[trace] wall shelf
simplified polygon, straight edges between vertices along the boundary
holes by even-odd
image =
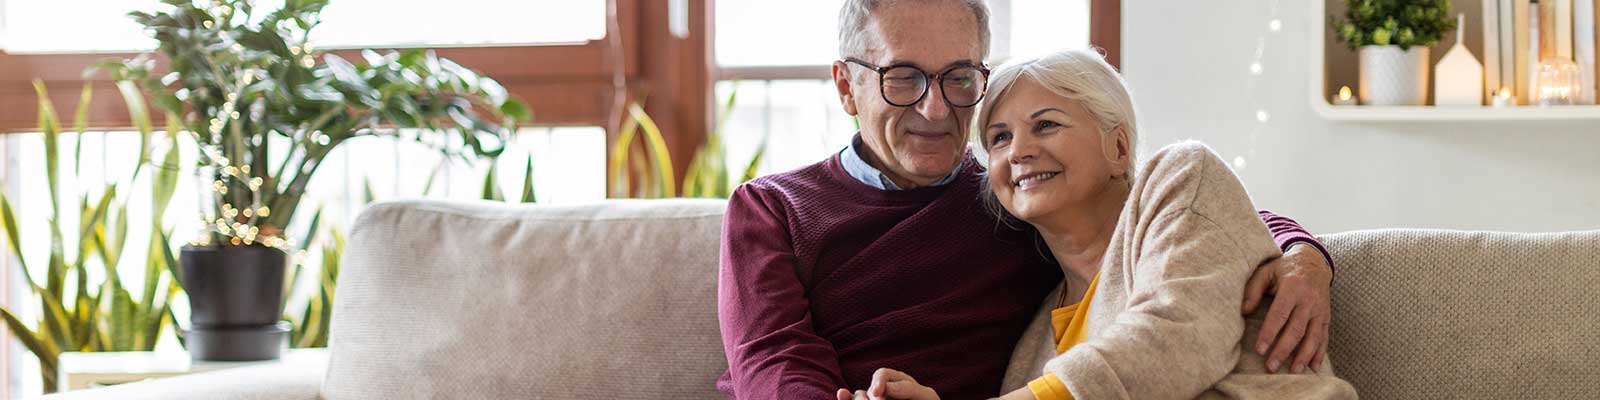
[[[1503,108],[1487,106],[1395,106],[1336,105],[1330,103],[1332,89],[1340,85],[1329,85],[1332,67],[1328,63],[1328,45],[1331,35],[1326,26],[1327,16],[1325,10],[1328,3],[1341,0],[1312,0],[1310,10],[1310,47],[1309,102],[1313,110],[1327,120],[1349,122],[1409,122],[1426,123],[1515,121],[1528,122],[1551,121],[1600,121],[1600,105],[1554,106],[1550,107],[1530,106],[1518,106]],[[1472,49],[1474,56],[1481,58],[1480,49]],[[1438,54],[1433,54],[1430,63],[1437,60]],[[1343,84],[1354,87],[1354,81]],[[1442,52],[1436,45],[1434,52]],[[1462,2],[1457,0],[1455,5],[1460,6]],[[1477,17],[1468,14],[1469,20]]]
[[[1480,122],[1501,121],[1582,121],[1587,120],[1600,121],[1600,105],[1569,106],[1551,107],[1523,106],[1504,108],[1498,108],[1486,106],[1341,106],[1331,105],[1320,99],[1314,99],[1312,106],[1323,118],[1333,121],[1366,122],[1457,122],[1476,121]]]

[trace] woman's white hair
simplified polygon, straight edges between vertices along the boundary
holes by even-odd
[[[1020,78],[1027,77],[1054,94],[1080,102],[1096,121],[1104,138],[1109,139],[1117,127],[1123,128],[1128,136],[1129,155],[1125,178],[1130,184],[1135,175],[1137,163],[1138,134],[1135,111],[1126,82],[1116,70],[1104,60],[1104,56],[1092,49],[1070,49],[1051,53],[1043,56],[1008,62],[991,75],[986,98],[980,103],[972,129],[981,148],[975,150],[983,164],[987,165],[987,138],[981,133],[992,117],[994,106]],[[982,189],[985,203],[1005,221],[1013,219],[1000,206],[988,183],[986,174]]]

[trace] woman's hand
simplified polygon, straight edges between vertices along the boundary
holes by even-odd
[[[852,392],[846,389],[839,389],[836,394],[838,400],[940,400],[939,396],[934,389],[920,384],[911,376],[903,372],[887,368],[880,368],[874,373],[868,390],[859,390]]]

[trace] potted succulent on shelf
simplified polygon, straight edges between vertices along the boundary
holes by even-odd
[[[1427,84],[1429,80],[1429,47],[1437,43],[1443,34],[1456,28],[1456,22],[1450,13],[1450,0],[1346,0],[1347,10],[1343,19],[1329,15],[1329,25],[1335,34],[1353,50],[1359,50],[1359,98],[1363,104],[1378,105],[1425,105],[1427,98]]]
[[[315,53],[306,42],[328,0],[288,0],[278,9],[256,8],[251,0],[214,1],[164,0],[166,11],[129,13],[160,43],[156,50],[131,59],[108,60],[96,66],[109,72],[131,102],[147,96],[156,109],[169,115],[199,144],[202,175],[209,179],[210,204],[203,205],[206,231],[182,250],[180,278],[191,303],[191,324],[184,341],[194,358],[212,360],[276,359],[290,329],[281,320],[288,241],[285,233],[312,178],[330,152],[345,141],[360,137],[406,135],[462,157],[498,155],[516,121],[528,118],[528,108],[510,96],[497,82],[423,50],[385,53],[362,51],[365,65],[356,65],[336,55]],[[157,54],[166,60],[164,72],[156,69]],[[443,136],[438,140],[422,140],[422,136]]]

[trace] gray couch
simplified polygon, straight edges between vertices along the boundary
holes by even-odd
[[[718,241],[724,203],[712,200],[615,201],[583,206],[515,206],[499,204],[408,201],[374,204],[353,225],[337,297],[329,360],[325,368],[251,367],[59,394],[58,399],[244,399],[585,398],[640,399],[719,398],[712,384],[725,367],[715,308]],[[1338,371],[1366,397],[1382,399],[1467,398],[1596,398],[1600,386],[1600,231],[1536,234],[1379,229],[1323,236],[1337,261],[1331,354]]]

